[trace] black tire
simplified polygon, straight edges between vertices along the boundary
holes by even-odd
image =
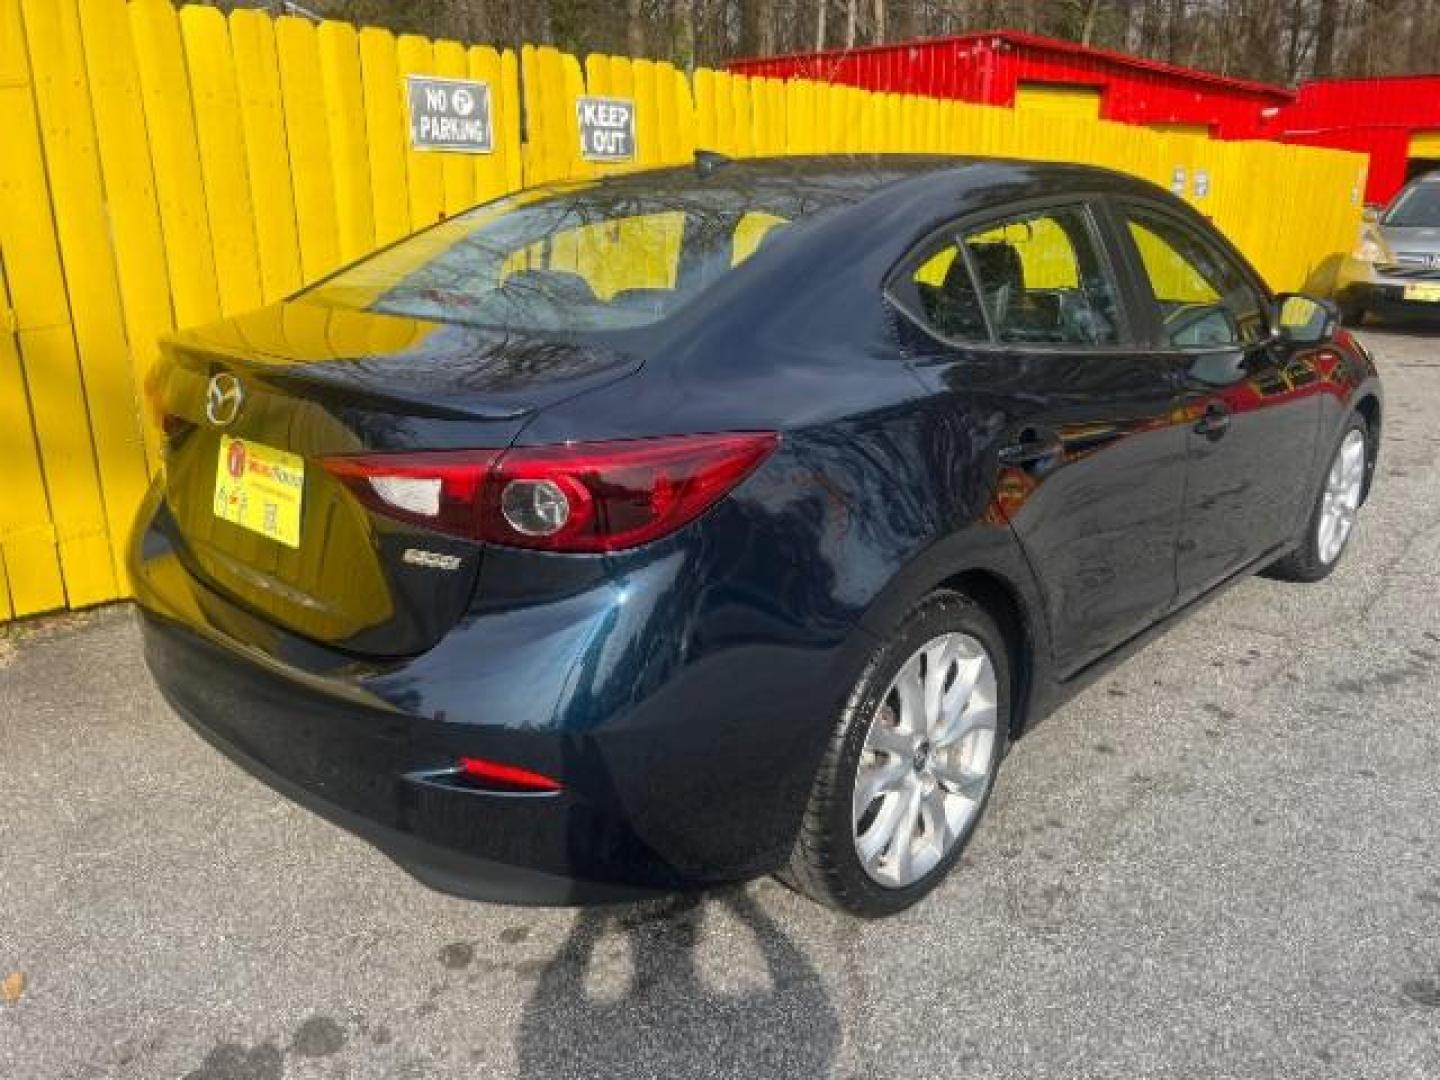
[[[966,596],[951,590],[930,594],[905,617],[885,643],[869,659],[834,726],[788,866],[777,875],[782,882],[818,902],[865,918],[887,916],[910,907],[935,888],[958,861],[984,812],[1005,747],[1011,721],[1011,660],[1007,644],[993,617]],[[871,722],[902,665],[925,643],[949,632],[961,632],[978,640],[990,655],[996,673],[996,740],[989,766],[989,781],[975,813],[948,853],[929,872],[907,887],[888,887],[872,879],[861,864],[852,832],[852,801],[857,772]]]
[[[1267,569],[1266,576],[1298,583],[1315,583],[1328,577],[1343,560],[1349,547],[1348,539],[1334,559],[1327,563],[1321,556],[1319,548],[1320,522],[1325,492],[1325,481],[1337,453],[1349,434],[1358,429],[1366,440],[1365,454],[1367,463],[1373,458],[1373,434],[1364,418],[1358,414],[1351,417],[1326,458],[1319,491],[1298,546],[1288,555]]]

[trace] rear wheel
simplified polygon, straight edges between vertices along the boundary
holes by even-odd
[[[993,619],[973,601],[955,592],[939,592],[920,603],[870,659],[836,725],[791,860],[781,878],[816,901],[871,918],[904,910],[930,892],[957,862],[985,807],[1003,751],[1010,718],[1010,662],[1004,638]]]
[[[1283,579],[1302,582],[1315,582],[1327,577],[1338,564],[1348,546],[1364,494],[1365,477],[1369,458],[1370,429],[1362,417],[1356,416],[1350,420],[1335,451],[1301,543],[1291,554],[1271,568],[1272,575]]]

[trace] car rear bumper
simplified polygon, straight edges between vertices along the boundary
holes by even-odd
[[[391,660],[359,658],[291,634],[215,591],[190,570],[168,524],[162,498],[151,493],[130,549],[130,575],[144,630],[146,659],[155,681],[178,715],[236,762],[296,802],[369,841],[427,884],[468,898],[542,904],[600,903],[752,878],[773,871],[787,857],[824,743],[815,719],[832,715],[847,684],[833,675],[841,650],[763,640],[777,622],[769,614],[755,631],[735,604],[727,607],[736,637],[710,652],[679,636],[674,626],[705,623],[690,607],[713,594],[685,551],[627,575],[620,590],[607,583],[516,609],[476,610],[424,655]],[[562,784],[559,793],[520,793],[477,787],[455,773],[461,757],[476,757],[540,773]],[[490,571],[500,579],[515,572],[497,556]],[[845,651],[847,670],[860,657]]]
[[[564,796],[489,795],[481,792],[428,790],[424,781],[408,781],[394,766],[408,754],[393,719],[363,714],[244,669],[187,630],[142,613],[146,662],[169,705],[205,740],[248,773],[316,815],[368,841],[423,883],[440,891],[474,900],[543,905],[598,903],[643,897],[665,888],[578,879],[554,868],[539,846],[555,840],[555,824],[565,818]],[[473,830],[479,817],[486,822],[483,832],[507,834],[510,843],[482,843],[454,835],[457,818]],[[478,807],[457,803],[501,799],[514,805]],[[366,775],[368,790],[357,790],[352,779]],[[394,814],[377,811],[388,803]]]
[[[476,900],[543,905],[588,904],[633,899],[686,887],[687,881],[651,860],[614,851],[610,874],[587,857],[594,878],[577,875],[571,845],[587,845],[598,830],[616,840],[620,823],[601,824],[576,794],[526,795],[450,787],[429,779],[437,771],[427,766],[453,760],[461,748],[424,749],[414,738],[415,719],[364,710],[237,660],[183,627],[158,619],[141,607],[146,662],[167,703],[204,739],[258,779],[313,813],[365,839],[425,884],[444,892]]]

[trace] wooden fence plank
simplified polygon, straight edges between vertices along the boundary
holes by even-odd
[[[220,302],[186,68],[175,11],[166,0],[131,0],[129,10],[157,198],[165,243],[170,288],[176,321],[179,325],[196,325],[219,318]]]
[[[516,52],[507,49],[501,53],[501,84],[503,88],[502,101],[506,104],[497,125],[497,134],[505,148],[505,163],[506,189],[512,191],[519,190],[523,184],[523,156],[522,145],[520,65]]]
[[[654,62],[644,59],[633,59],[630,64],[636,110],[636,126],[637,160],[643,168],[660,164],[663,160],[656,82],[656,66]]]
[[[595,164],[583,160],[580,153],[579,122],[577,107],[578,99],[586,93],[583,74],[576,57],[563,52],[560,57],[561,63],[561,77],[560,118],[562,122],[561,137],[566,166],[565,175],[572,178],[594,176],[597,171]]]
[[[239,92],[239,115],[251,196],[262,297],[266,303],[274,302],[297,290],[303,281],[299,237],[273,18],[252,10],[237,10],[230,15],[230,35]]]
[[[401,82],[397,62],[395,38],[388,30],[367,28],[361,31],[359,40],[363,99],[371,177],[375,236],[378,245],[388,244],[409,233],[411,216],[406,157],[408,133],[403,97],[397,89]]]
[[[376,244],[373,200],[365,112],[359,106],[363,99],[358,38],[354,28],[345,22],[326,21],[317,30],[325,114],[330,138],[340,261],[350,263],[372,250]]]
[[[444,208],[443,154],[407,149],[405,153],[410,212],[410,231],[427,227],[442,219]],[[429,40],[415,35],[404,35],[399,38],[397,48],[397,69],[401,77],[395,91],[400,97],[406,115],[408,147],[408,107],[405,103],[404,76],[412,74],[431,75],[435,74],[433,48]]]
[[[635,86],[632,62],[628,58],[611,56],[606,67],[607,91],[610,96],[635,101]],[[616,171],[632,171],[640,167],[638,148],[632,148],[632,160],[622,165],[616,166]]]
[[[287,139],[294,192],[302,271],[305,281],[313,281],[335,269],[341,260],[331,145],[315,27],[306,19],[285,15],[276,21],[276,43],[285,109]]]
[[[189,5],[180,10],[181,33],[189,72],[196,134],[222,315],[234,315],[253,309],[261,304],[262,292],[258,266],[259,256],[243,131],[235,122],[240,109],[227,21],[218,9]]]
[[[125,0],[86,0],[78,6],[110,233],[121,297],[133,385],[142,389],[155,357],[154,341],[174,326],[166,253],[152,169],[137,66]],[[159,431],[142,411],[143,430],[149,467],[154,471],[160,459]]]
[[[0,454],[5,462],[5,497],[0,500],[0,557],[6,577],[5,618],[48,611],[65,606],[66,596],[52,520],[52,511],[45,488],[38,446],[16,337],[10,325],[11,297],[5,282],[4,264],[0,262],[0,346]],[[4,208],[0,206],[0,245],[4,244],[7,233]],[[0,35],[6,30],[4,5],[11,0],[0,0]],[[10,106],[7,92],[0,89],[0,106]],[[5,189],[4,169],[0,166],[0,190]]]
[[[511,153],[512,144],[507,134],[509,123],[508,113],[516,107],[509,88],[505,85],[500,54],[493,48],[476,46],[468,50],[469,77],[487,84],[490,89],[495,146],[492,153],[474,156],[474,198],[477,203],[489,201],[511,190],[507,176],[507,155]]]
[[[475,189],[474,162],[471,155],[452,153],[443,155],[444,211],[447,218],[469,208],[475,204]],[[464,47],[455,41],[439,41],[434,45],[435,72],[447,78],[464,79],[469,77],[469,60]]]

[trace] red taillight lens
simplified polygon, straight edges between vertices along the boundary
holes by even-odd
[[[666,535],[699,516],[749,474],[777,446],[777,435],[747,433],[679,437],[518,449],[507,452],[498,463],[487,486],[482,514],[486,537],[494,542],[550,550],[584,552],[614,551],[640,545]],[[563,509],[553,508],[563,499]]]
[[[460,757],[458,765],[461,775],[482,785],[489,787],[522,792],[559,792],[563,785],[549,777],[523,768],[479,758]]]
[[[161,369],[157,364],[148,371],[143,382],[143,390],[147,413],[150,420],[167,440],[174,440],[194,427],[194,423],[166,410],[163,388],[161,384]]]
[[[324,459],[323,466],[345,484],[363,504],[387,516],[460,536],[480,539],[478,508],[487,477],[500,453],[497,449],[390,454],[360,455]]]
[[[491,451],[455,451],[392,455],[370,455],[327,459],[324,464],[367,505],[383,514],[486,542],[564,552],[607,552],[637,546],[664,536],[697,517],[749,474],[779,443],[773,432],[688,436]]]

